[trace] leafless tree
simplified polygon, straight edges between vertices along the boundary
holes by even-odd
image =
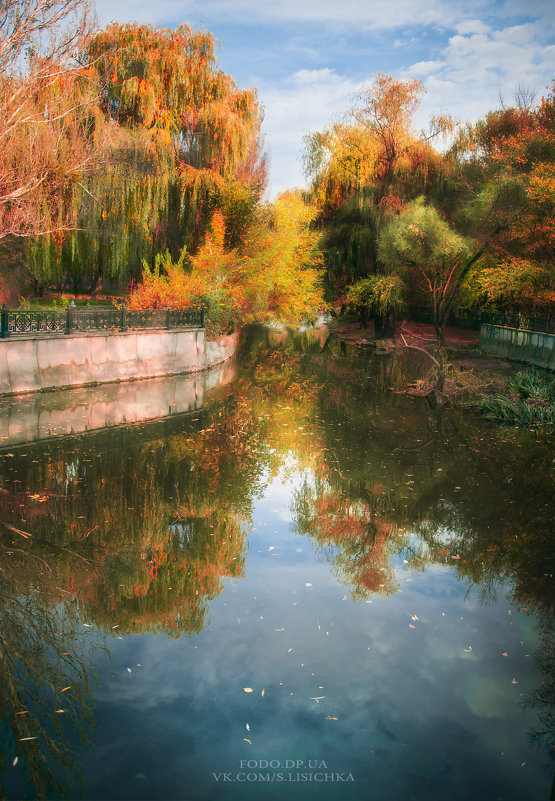
[[[91,147],[95,93],[91,78],[80,62],[93,23],[87,0],[0,0],[0,241],[8,236],[34,236],[63,230],[67,224],[63,201],[63,194],[93,166],[94,155]]]

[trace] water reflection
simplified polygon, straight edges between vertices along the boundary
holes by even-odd
[[[469,587],[476,584],[484,600],[509,589],[513,603],[526,610],[541,612],[545,633],[542,659],[548,666],[553,603],[550,584],[553,571],[550,523],[553,515],[553,462],[549,441],[536,434],[500,432],[466,413],[451,412],[431,418],[425,404],[392,392],[412,370],[412,361],[341,350],[319,332],[297,343],[278,332],[270,332],[271,348],[258,336],[247,341],[245,361],[234,382],[216,386],[203,400],[203,408],[181,417],[4,450],[0,460],[0,546],[3,550],[2,641],[3,716],[10,731],[3,768],[9,773],[18,754],[39,798],[60,795],[46,781],[60,775],[55,765],[58,747],[70,760],[73,738],[62,720],[84,731],[90,723],[88,668],[79,643],[85,623],[104,635],[109,646],[134,634],[199,635],[210,620],[209,610],[228,582],[245,576],[254,512],[271,482],[291,483],[291,525],[299,543],[312,541],[355,600],[394,597],[400,586],[400,567],[410,575],[426,570],[453,570]],[[487,677],[465,684],[465,704],[479,716],[497,716],[506,701]],[[548,676],[531,699],[540,716],[536,739],[549,750],[553,741],[552,722],[547,704],[552,687]],[[49,714],[15,715],[33,695]],[[254,623],[247,628],[238,653],[249,649],[255,635]],[[73,707],[58,696],[71,684]],[[21,741],[22,735],[40,730],[37,741]],[[66,707],[65,717],[52,709]]]

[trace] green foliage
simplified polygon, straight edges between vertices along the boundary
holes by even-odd
[[[472,251],[472,243],[455,232],[432,205],[427,205],[422,197],[414,201],[381,232],[378,245],[378,253],[381,264],[396,268],[407,268],[415,270],[425,281],[427,277],[431,281],[448,276],[454,266],[465,261]]]
[[[384,317],[390,314],[398,314],[405,309],[405,286],[399,275],[375,275],[357,282],[348,288],[345,298],[348,310],[358,311],[361,307],[365,308],[371,317]]]
[[[378,243],[378,255],[381,263],[391,269],[405,271],[411,280],[416,291],[432,310],[434,327],[441,342],[444,338],[444,328],[447,316],[457,296],[464,279],[481,254],[475,242],[460,235],[443,219],[434,207],[425,203],[424,198],[417,198],[381,232]]]
[[[507,385],[505,391],[490,398],[485,398],[473,405],[477,407],[487,419],[503,424],[530,427],[535,427],[555,424],[555,379],[546,379],[536,372],[520,371],[513,376]]]

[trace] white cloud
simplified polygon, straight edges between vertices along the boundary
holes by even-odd
[[[500,96],[510,103],[516,88],[520,85],[537,91],[537,97],[541,96],[553,76],[553,70],[555,45],[541,43],[542,30],[534,23],[482,33],[456,34],[450,38],[442,53],[442,60],[437,62],[437,69],[428,70],[426,80],[427,94],[423,103],[421,122],[435,112],[447,111],[460,120],[475,120],[493,108],[499,107]],[[405,71],[406,77],[420,76],[423,64],[417,63]]]
[[[458,33],[462,34],[481,33],[486,33],[490,30],[489,26],[480,20],[470,19],[472,20],[465,20],[455,26]]]
[[[430,61],[424,61],[418,62],[412,65],[407,72],[412,77],[421,79],[435,72],[436,72],[444,66],[444,62],[439,60],[434,60]]]
[[[259,96],[265,108],[264,128],[269,146],[271,162],[271,197],[288,188],[305,185],[301,165],[301,157],[304,135],[325,128],[334,117],[346,111],[351,97],[363,85],[324,67],[319,70],[298,70],[278,85],[258,85]]]
[[[162,0],[154,5],[146,0],[124,0],[116,5],[108,0],[96,0],[100,19],[103,24],[113,18],[160,24],[161,20],[210,20],[234,21],[242,19],[260,23],[265,21],[290,22],[309,22],[324,25],[332,23],[343,28],[354,25],[361,26],[368,30],[375,29],[386,29],[417,25],[450,25],[461,14],[449,0],[397,0],[393,6],[391,0],[344,0],[340,3],[335,0],[282,0],[272,3],[265,3],[258,0],[188,0]]]

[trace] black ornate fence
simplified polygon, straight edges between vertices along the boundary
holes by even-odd
[[[446,324],[464,328],[479,329],[482,324],[490,324],[506,327],[545,333],[555,333],[555,317],[533,317],[522,314],[506,315],[485,312],[477,313],[458,311],[453,311],[449,317]],[[431,309],[422,307],[417,307],[410,310],[409,318],[415,322],[432,323],[433,319]]]
[[[11,310],[3,305],[0,314],[0,337],[44,335],[66,335],[78,332],[124,332],[130,330],[144,330],[190,328],[204,328],[204,309],[189,309],[133,310],[110,308],[82,309],[70,307],[64,310]]]

